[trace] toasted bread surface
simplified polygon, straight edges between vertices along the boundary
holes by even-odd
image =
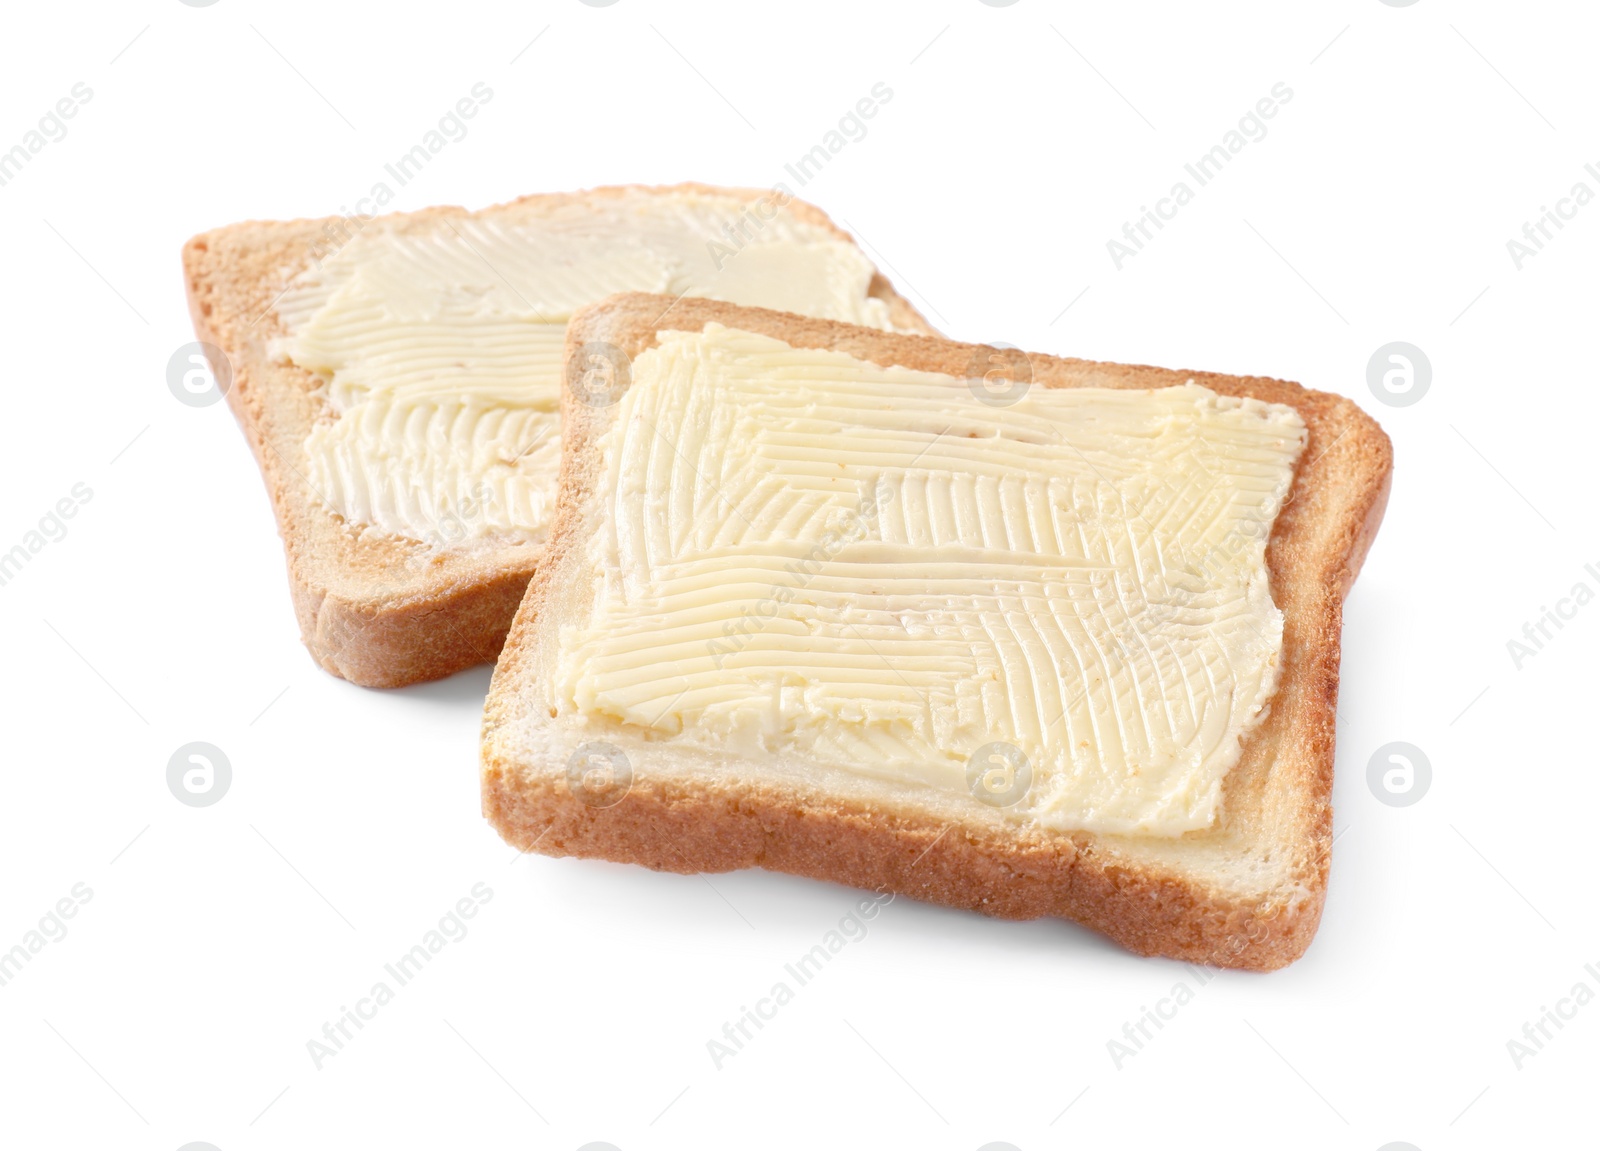
[[[1350,400],[1278,380],[1088,362],[1033,354],[1028,360],[1034,386],[1150,389],[1193,381],[1221,394],[1290,405],[1302,416],[1309,438],[1265,550],[1272,594],[1284,617],[1281,679],[1269,713],[1245,738],[1242,757],[1226,777],[1220,814],[1212,828],[1174,838],[1063,833],[1005,823],[966,808],[885,795],[840,794],[752,763],[713,773],[670,739],[609,729],[633,766],[630,788],[609,807],[586,804],[567,783],[567,757],[588,736],[547,713],[533,682],[539,645],[560,643],[559,629],[584,602],[583,551],[596,523],[597,441],[616,411],[565,395],[561,490],[545,563],[530,585],[496,670],[484,720],[482,792],[485,816],[513,846],[549,854],[602,857],[681,873],[762,867],[1014,918],[1063,917],[1091,926],[1137,953],[1245,969],[1277,969],[1303,954],[1316,930],[1325,898],[1331,840],[1331,789],[1342,604],[1380,525],[1393,460],[1388,436]],[[600,340],[634,357],[655,346],[658,330],[698,330],[713,322],[775,338],[797,347],[835,349],[872,363],[964,376],[979,347],[710,302],[683,300],[661,321],[664,298],[627,293],[582,311],[568,325],[567,352]]]
[[[535,195],[475,212],[443,206],[360,223],[334,218],[235,224],[196,236],[185,244],[181,257],[196,336],[226,354],[233,378],[226,397],[260,465],[284,543],[292,598],[304,642],[319,666],[362,686],[390,687],[434,679],[496,658],[528,582],[538,566],[543,545],[511,542],[467,547],[439,546],[362,529],[333,513],[309,482],[305,443],[315,424],[335,417],[314,375],[273,355],[268,345],[286,329],[274,306],[290,281],[313,266],[320,246],[378,224],[408,232],[426,232],[467,216],[533,217],[558,213],[576,203],[644,194],[701,194],[756,204],[772,191],[685,184],[658,188],[618,186],[573,193]],[[873,279],[868,295],[884,300],[896,328],[933,333],[925,320],[880,274]],[[784,208],[798,218],[849,240],[818,208],[791,198]]]

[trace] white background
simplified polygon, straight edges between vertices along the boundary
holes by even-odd
[[[143,1],[8,7],[0,73],[0,148],[9,147],[80,80],[94,96],[0,194],[0,307],[7,348],[0,551],[82,482],[93,498],[0,594],[5,646],[6,786],[0,808],[0,950],[17,943],[78,882],[94,896],[0,993],[0,1142],[38,1148],[517,1147],[983,1146],[1235,1146],[1483,1148],[1578,1143],[1600,1053],[1600,1005],[1587,1006],[1519,1071],[1506,1044],[1600,960],[1594,884],[1596,607],[1587,607],[1518,671],[1505,645],[1600,560],[1593,520],[1594,329],[1600,206],[1589,206],[1519,272],[1505,244],[1600,161],[1591,8],[1477,3],[1119,6],[815,3],[803,6],[534,3],[421,5]],[[393,204],[402,210],[616,182],[772,184],[880,80],[894,98],[802,194],[849,227],[901,289],[947,334],[1078,356],[1287,377],[1360,400],[1395,439],[1396,471],[1389,515],[1345,614],[1332,883],[1320,934],[1304,959],[1276,975],[1220,974],[1119,1069],[1106,1043],[1192,972],[1135,957],[1070,924],[1000,922],[899,900],[720,1071],[705,1044],[840,919],[856,892],[757,872],[705,878],[514,854],[480,818],[475,753],[487,668],[405,691],[364,691],[317,671],[298,641],[268,499],[227,407],[186,408],[167,391],[167,358],[191,337],[177,253],[187,235],[241,219],[329,215],[361,195],[479,80],[494,99]],[[1119,272],[1105,244],[1281,80],[1294,95],[1255,142]],[[446,950],[319,1071],[306,1044],[480,881],[494,897]],[[218,744],[233,763],[232,790],[212,808],[181,806],[164,782],[168,756],[194,739]],[[1393,339],[1424,349],[1434,380],[1420,403],[1391,408],[1367,389],[1367,359]],[[1414,807],[1382,805],[1365,782],[1373,751],[1399,739],[1424,749],[1434,782]]]

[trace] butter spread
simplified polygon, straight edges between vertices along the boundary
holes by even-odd
[[[902,786],[940,789],[1056,830],[1172,836],[1211,826],[1243,736],[1262,718],[1278,683],[1283,618],[1271,597],[1264,548],[1305,440],[1304,423],[1291,407],[1222,396],[1193,383],[1157,390],[1033,387],[1008,407],[984,403],[963,378],[873,364],[713,324],[698,333],[670,332],[632,364],[632,384],[603,438],[596,527],[583,558],[596,587],[591,609],[563,628],[540,673],[555,712],[600,733],[616,724],[723,752],[787,757]],[[993,771],[1027,784],[998,800],[972,784]]]
[[[886,304],[867,294],[875,269],[859,249],[827,229],[799,219],[771,197],[757,202],[703,193],[630,193],[582,198],[546,215],[509,207],[483,216],[373,221],[336,253],[297,278],[276,303],[286,333],[275,345],[276,354],[323,378],[334,418],[317,423],[306,443],[307,481],[325,503],[350,523],[438,544],[488,539],[538,542],[548,527],[559,463],[559,387],[566,320],[579,308],[620,290],[707,297],[889,329]]]

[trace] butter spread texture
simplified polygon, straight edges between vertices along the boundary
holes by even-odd
[[[758,201],[698,193],[629,193],[576,199],[550,213],[502,209],[482,216],[370,222],[332,257],[296,278],[276,304],[286,330],[276,354],[323,378],[335,418],[318,423],[306,442],[309,486],[347,522],[439,545],[477,540],[539,542],[548,528],[559,464],[559,385],[566,320],[579,308],[621,290],[699,296],[889,329],[887,305],[867,293],[876,270],[858,248],[824,227],[801,220],[771,197]]]
[[[698,333],[666,332],[632,363],[632,384],[600,442],[599,513],[583,560],[597,589],[587,617],[565,626],[541,673],[554,709],[597,733],[620,724],[735,754],[782,756],[904,786],[973,795],[972,768],[1025,764],[1026,794],[1004,798],[1004,814],[1058,830],[1172,836],[1211,826],[1243,736],[1262,718],[1278,682],[1283,618],[1271,597],[1264,549],[1306,438],[1303,420],[1291,407],[1222,396],[1193,383],[1156,390],[1033,387],[1010,406],[990,406],[957,377],[878,365],[713,324]]]

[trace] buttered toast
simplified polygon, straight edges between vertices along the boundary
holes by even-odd
[[[518,612],[494,676],[482,730],[484,814],[518,849],[620,860],[683,873],[759,866],[1016,918],[1056,916],[1084,923],[1137,952],[1229,967],[1271,970],[1300,956],[1316,931],[1326,890],[1342,602],[1382,519],[1392,459],[1388,437],[1351,401],[1279,381],[1086,362],[931,339],[709,301],[627,294],[578,312],[568,326],[562,469],[548,552]]]
[[[260,464],[284,540],[292,596],[305,644],[321,667],[361,685],[394,686],[436,678],[495,657],[544,546],[560,457],[559,401],[565,323],[575,309],[621,289],[667,293],[662,310],[698,294],[905,332],[932,330],[825,214],[783,193],[683,186],[605,188],[568,195],[539,195],[476,212],[442,207],[408,214],[237,224],[194,237],[182,254],[195,331],[232,365],[227,397]]]

